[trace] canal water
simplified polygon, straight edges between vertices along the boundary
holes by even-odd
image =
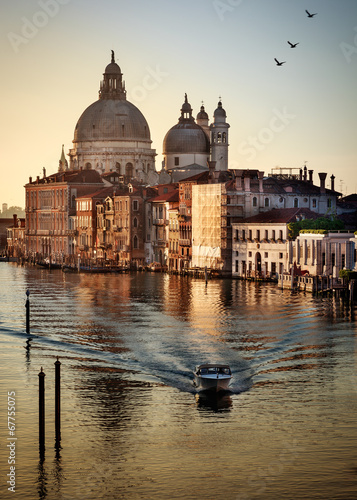
[[[334,297],[314,297],[309,294],[294,294],[273,284],[259,284],[233,280],[202,280],[158,273],[114,274],[106,275],[65,273],[0,262],[0,489],[0,498],[84,500],[185,499],[245,500],[250,499],[357,499],[357,446],[356,309]],[[234,375],[231,392],[220,397],[210,398],[196,394],[192,382],[193,366],[207,361],[229,363]],[[45,373],[45,458],[40,460],[38,442],[38,377],[41,367]],[[61,363],[61,449],[55,449],[54,364],[58,356]],[[11,436],[8,424],[8,393],[15,393],[15,435]],[[26,290],[30,291],[30,336],[26,335],[25,308]],[[9,457],[15,460],[15,492],[8,491],[10,470]]]

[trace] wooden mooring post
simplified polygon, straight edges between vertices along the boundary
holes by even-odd
[[[41,366],[41,370],[38,375],[39,377],[39,447],[40,455],[41,459],[44,459],[45,451],[45,374]]]
[[[61,435],[61,430],[60,407],[60,382],[61,376],[60,372],[61,368],[61,364],[57,355],[57,359],[55,363],[55,420],[55,437],[56,447],[60,447]]]
[[[25,305],[26,309],[26,333],[29,334],[30,332],[30,303],[29,298],[30,292],[28,289],[26,292],[27,297]]]

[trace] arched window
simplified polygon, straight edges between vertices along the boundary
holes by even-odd
[[[265,207],[269,207],[269,198],[265,198]]]
[[[138,227],[138,219],[135,217],[134,216],[133,223],[133,227],[136,228]]]
[[[217,137],[217,143],[222,143],[222,133],[220,132],[218,132]]]
[[[222,137],[222,142],[225,143],[227,142],[227,136],[226,132],[223,132]]]
[[[253,197],[252,204],[253,202],[253,207],[256,207],[257,205],[257,197]]]
[[[119,162],[116,162],[115,167],[116,172],[119,174],[120,174],[120,169],[121,167]]]
[[[133,247],[134,249],[138,249],[138,239],[136,235],[135,235],[133,239]]]

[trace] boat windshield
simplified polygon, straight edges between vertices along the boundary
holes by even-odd
[[[208,368],[201,368],[198,373],[202,375],[213,374],[219,374],[230,375],[231,373],[229,367],[210,367]]]

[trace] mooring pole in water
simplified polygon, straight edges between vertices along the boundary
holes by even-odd
[[[61,438],[61,434],[60,427],[61,427],[60,420],[60,380],[61,376],[60,374],[61,364],[57,355],[57,359],[55,363],[55,419],[55,434],[56,446],[60,445]]]
[[[30,332],[30,305],[29,298],[30,292],[28,289],[26,292],[27,297],[25,305],[26,309],[26,333],[29,334]]]
[[[207,286],[208,278],[207,271],[207,267],[206,265],[204,269],[205,277],[205,282]]]
[[[38,375],[39,377],[39,443],[40,455],[42,459],[44,457],[45,449],[45,374],[41,366],[41,370]]]

